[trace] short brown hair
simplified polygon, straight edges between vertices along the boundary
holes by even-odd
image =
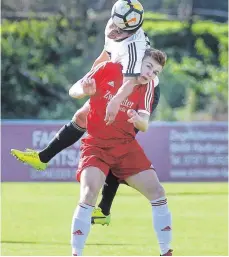
[[[147,49],[146,49],[144,58],[147,57],[151,57],[157,61],[162,67],[164,67],[166,63],[167,57],[166,53],[163,52],[157,49],[151,48]]]

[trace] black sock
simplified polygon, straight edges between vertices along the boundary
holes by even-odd
[[[115,196],[120,183],[119,182],[117,177],[113,175],[111,171],[110,171],[106,179],[106,183],[103,188],[102,193],[102,198],[98,206],[102,209],[102,213],[105,215],[109,215],[110,213],[111,206]]]
[[[82,137],[86,130],[80,127],[75,123],[71,121],[60,129],[57,134],[52,140],[46,148],[39,152],[39,157],[42,162],[47,163],[57,154],[63,150],[64,149],[70,146],[76,142]]]

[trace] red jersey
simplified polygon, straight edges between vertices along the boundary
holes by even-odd
[[[88,135],[83,141],[86,143],[92,143],[102,147],[107,147],[128,142],[134,139],[136,135],[133,124],[127,121],[129,118],[126,112],[130,109],[133,109],[137,111],[146,113],[150,115],[153,100],[154,88],[153,81],[145,85],[135,86],[133,93],[121,103],[120,108],[115,120],[111,125],[107,125],[104,121],[106,111],[106,107],[108,103],[122,85],[123,82],[122,67],[119,63],[106,62],[96,69],[96,71],[89,73],[87,76],[95,79],[96,85],[96,94],[90,97],[90,110],[87,117],[87,129]]]

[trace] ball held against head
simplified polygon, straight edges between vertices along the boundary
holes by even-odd
[[[140,27],[143,21],[144,11],[143,7],[139,1],[137,0],[118,0],[114,5],[111,13],[112,19],[115,24],[115,25],[124,30],[130,31]]]

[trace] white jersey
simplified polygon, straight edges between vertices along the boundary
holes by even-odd
[[[110,56],[112,62],[117,62],[121,64],[123,68],[122,73],[126,76],[128,77],[139,76],[141,72],[142,59],[143,59],[145,52],[146,49],[150,47],[150,42],[146,34],[143,30],[144,29],[140,28],[134,34],[127,38],[121,41],[115,41],[105,36],[105,41],[104,50],[107,51]],[[159,80],[157,76],[154,80],[154,84],[155,88],[159,83]]]

